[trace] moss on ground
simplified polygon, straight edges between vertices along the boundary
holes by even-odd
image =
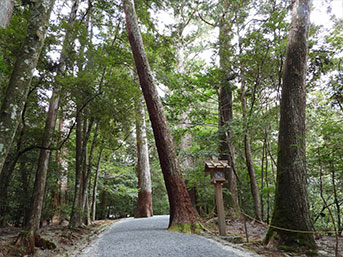
[[[177,232],[189,234],[197,234],[204,230],[201,223],[199,222],[196,223],[191,225],[192,224],[180,224],[174,225],[168,228],[168,231],[175,232]]]

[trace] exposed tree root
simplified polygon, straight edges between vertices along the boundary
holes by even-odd
[[[52,242],[43,238],[39,235],[34,235],[32,232],[28,231],[24,231],[20,233],[19,234],[15,242],[11,252],[16,255],[16,254],[20,254],[21,256],[28,255],[33,255],[36,251],[35,247],[38,247],[42,249],[47,249],[52,250],[56,248],[56,245]]]
[[[19,234],[14,244],[13,252],[20,252],[24,255],[33,255],[35,252],[35,239],[33,233],[32,233],[28,231],[24,231],[20,233]]]

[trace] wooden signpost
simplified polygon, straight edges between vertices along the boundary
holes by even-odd
[[[211,178],[211,183],[215,185],[216,195],[216,201],[218,216],[218,220],[219,232],[221,236],[225,236],[226,234],[225,215],[223,202],[222,185],[222,184],[226,182],[225,177],[225,172],[224,174],[225,168],[229,168],[228,161],[223,160],[219,160],[221,161],[205,161],[205,167],[204,172],[210,172]]]

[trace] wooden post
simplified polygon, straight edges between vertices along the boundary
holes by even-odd
[[[218,220],[219,232],[221,236],[225,236],[226,234],[225,214],[224,209],[223,201],[222,188],[222,183],[220,182],[218,182],[215,184],[216,188],[216,201],[218,216]]]
[[[227,160],[221,160],[219,161],[205,161],[205,168],[204,172],[209,172],[211,175],[211,183],[215,185],[216,189],[216,201],[218,218],[218,222],[219,232],[221,236],[225,236],[226,235],[226,231],[225,216],[223,200],[222,187],[222,183],[226,182],[224,173],[224,169],[229,167],[228,162]]]

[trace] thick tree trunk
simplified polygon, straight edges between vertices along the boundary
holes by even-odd
[[[138,191],[139,189],[138,195],[137,206],[135,214],[135,218],[148,217],[153,216],[152,203],[152,190],[150,170],[148,144],[146,130],[145,112],[143,99],[139,98],[136,103],[136,139],[137,143],[138,175]]]
[[[169,198],[170,212],[170,219],[169,228],[175,227],[186,224],[191,225],[197,223],[198,219],[193,207],[183,179],[181,173],[179,164],[176,155],[166,119],[161,101],[156,88],[154,84],[152,75],[144,47],[142,38],[138,27],[138,23],[133,1],[131,0],[123,0],[125,15],[126,13],[126,22],[129,40],[131,46],[137,69],[141,86],[147,106],[153,130],[161,167],[163,174]]]
[[[235,151],[233,143],[233,133],[230,123],[233,117],[232,102],[233,104],[232,87],[233,89],[232,80],[236,77],[231,71],[231,65],[230,61],[231,49],[230,43],[231,41],[230,32],[232,24],[228,24],[227,16],[223,15],[220,23],[219,46],[220,65],[221,73],[221,85],[219,89],[219,102],[218,106],[219,124],[219,147],[220,159],[228,161],[230,167],[225,170],[225,176],[228,182],[224,186],[229,190],[230,194],[224,201],[228,206],[230,216],[235,217],[240,217],[240,211],[237,188],[237,181],[235,171],[235,165],[234,161],[235,157]],[[223,2],[222,4],[226,7],[227,3]]]
[[[35,2],[31,16],[28,25],[27,33],[20,53],[11,76],[5,97],[0,110],[0,174],[19,124],[21,116],[29,91],[34,70],[37,64],[45,38],[49,22],[50,14],[54,4],[54,0],[41,0]]]
[[[253,164],[252,154],[249,134],[248,133],[249,128],[249,124],[245,123],[246,128],[245,126],[244,138],[245,154],[246,164],[248,169],[250,181],[250,185],[251,191],[253,198],[254,204],[255,218],[260,221],[262,220],[261,213],[261,204],[256,176],[255,170]],[[242,80],[241,96],[242,100],[242,104],[243,120],[246,122],[247,117],[246,112],[246,108],[247,102],[246,104],[245,87],[245,82]]]
[[[0,26],[1,28],[5,28],[10,22],[10,21],[13,11],[15,1],[13,0],[1,0],[0,3]]]
[[[227,127],[229,122],[232,120],[232,93],[231,88],[226,87],[232,85],[222,85],[219,91],[219,142],[220,160],[228,160],[229,164],[229,168],[225,170],[225,176],[228,182],[224,186],[229,190],[230,194],[224,202],[227,202],[230,213],[231,216],[236,217],[240,215],[240,210],[238,198],[237,187],[237,181],[236,176],[234,170],[235,165],[234,160],[234,151],[232,129]]]
[[[306,79],[307,55],[308,50],[307,46],[310,22],[311,0],[294,0],[292,8],[292,24],[288,39],[287,49],[283,79],[282,94],[280,110],[280,120],[278,150],[277,173],[277,179],[274,211],[271,224],[278,227],[289,229],[304,231],[312,231],[312,226],[309,211],[309,204],[307,192],[307,180],[305,148],[305,135]],[[270,227],[265,240],[271,244],[277,238],[276,243],[298,247],[312,248],[316,247],[313,234],[306,234],[299,232],[290,232]]]

